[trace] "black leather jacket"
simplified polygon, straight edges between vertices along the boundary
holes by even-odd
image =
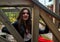
[[[20,29],[20,30],[16,27],[18,27],[18,22],[16,20],[16,22],[12,24],[18,32],[22,37],[23,38],[24,38],[25,28],[24,30],[24,25],[21,24]],[[44,34],[49,32],[49,29],[47,25],[46,24],[45,30],[40,30],[39,28],[39,34]],[[4,28],[3,26],[2,31],[3,32],[10,34],[10,33],[5,26]],[[30,30],[31,30],[31,29],[30,28]]]

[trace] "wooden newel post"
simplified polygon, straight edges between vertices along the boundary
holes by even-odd
[[[35,4],[34,7],[32,9],[32,42],[38,42],[38,38],[39,32],[39,10],[37,6]]]
[[[54,0],[53,8],[53,12],[57,13],[59,16],[59,0]],[[55,21],[55,25],[58,27],[59,22],[56,18]],[[58,40],[53,36],[53,38],[54,42],[58,42],[60,41],[56,41]],[[57,27],[56,29],[58,29]]]

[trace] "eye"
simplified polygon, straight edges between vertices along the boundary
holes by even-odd
[[[26,12],[22,13],[23,14],[30,14],[28,13],[24,13]]]
[[[23,13],[21,14],[26,14],[24,13]]]

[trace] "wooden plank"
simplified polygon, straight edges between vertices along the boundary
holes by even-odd
[[[47,13],[52,16],[59,20],[60,20],[60,16],[58,14],[54,13],[46,7],[43,5],[37,0],[32,0],[32,2],[38,6],[38,7],[42,9]]]
[[[5,6],[3,7],[8,6],[16,6],[14,7],[20,6],[20,7],[22,6],[26,7],[24,6],[32,6],[31,1],[29,0],[8,0],[10,1],[6,0],[0,0],[0,7]]]
[[[21,5],[19,4],[15,4],[17,5],[11,4],[13,5],[0,5],[0,7],[33,7],[32,5],[28,5],[24,4],[26,5],[22,4]]]
[[[37,6],[34,5],[33,9],[32,10],[33,14],[32,12],[32,24],[33,22],[32,27],[33,25],[32,30],[32,42],[38,42],[39,30],[39,8],[38,10]]]
[[[57,13],[59,16],[59,0],[53,0],[54,4],[53,5],[53,12]],[[54,18],[54,24],[58,27],[59,27],[59,21],[58,20]],[[58,40],[53,36],[53,38],[54,42],[58,42],[60,41],[56,41]],[[60,28],[57,28],[55,29],[59,29]]]
[[[0,21],[6,26],[8,30],[14,37],[17,41],[18,42],[24,42],[24,41],[20,35],[16,30],[11,24],[9,21],[8,17],[6,17],[6,16],[2,10],[0,10]]]
[[[19,12],[19,10],[17,9],[2,9],[4,13],[5,12]]]
[[[11,42],[6,39],[0,36],[0,42]]]
[[[40,15],[48,26],[50,30],[53,34],[58,40],[59,42],[60,40],[60,32],[58,31],[56,26],[52,21],[45,11],[40,8]]]
[[[60,17],[59,12],[59,0],[54,0],[53,11],[54,12],[58,14]],[[58,28],[59,21],[55,19],[55,23]]]

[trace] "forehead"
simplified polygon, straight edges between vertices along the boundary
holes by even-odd
[[[23,10],[23,12],[28,12],[28,10]]]

